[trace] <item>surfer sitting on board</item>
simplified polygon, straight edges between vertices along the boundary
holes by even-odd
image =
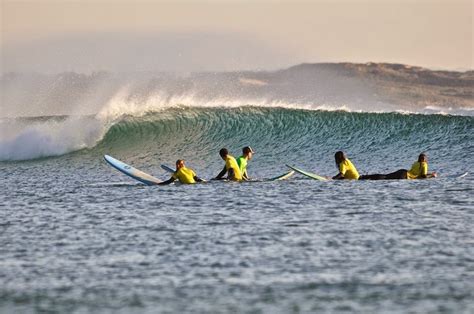
[[[418,160],[412,166],[410,170],[402,169],[396,171],[388,174],[379,174],[363,175],[358,179],[363,180],[379,180],[402,179],[416,179],[433,178],[437,176],[436,172],[428,173],[428,167],[427,158],[426,154],[422,153],[418,156]]]
[[[243,155],[238,158],[237,159],[237,163],[239,167],[243,180],[247,181],[250,180],[246,170],[248,161],[251,160],[254,152],[250,146],[247,146],[242,149]]]
[[[335,176],[331,178],[335,180],[346,179],[356,180],[359,178],[359,174],[357,170],[350,160],[348,159],[342,151],[339,151],[335,153],[335,159],[336,165],[339,171],[339,173]]]
[[[241,181],[242,179],[242,175],[239,167],[237,163],[237,162],[233,156],[229,155],[228,151],[226,148],[222,148],[219,152],[221,158],[225,161],[225,165],[222,171],[217,175],[215,179],[219,180],[223,179],[224,176],[227,172],[227,179],[237,181]]]
[[[176,170],[173,174],[169,180],[159,183],[159,185],[165,185],[170,184],[176,180],[179,180],[180,183],[187,184],[193,184],[197,182],[201,182],[205,181],[198,177],[192,169],[185,167],[184,160],[180,160],[182,159],[176,161]]]

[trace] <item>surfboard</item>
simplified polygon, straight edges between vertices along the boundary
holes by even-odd
[[[251,179],[247,181],[241,181],[245,183],[250,182],[250,183],[255,182],[265,182],[280,181],[285,180],[289,178],[293,175],[294,175],[295,171],[292,170],[292,171],[287,172],[277,176],[271,178],[261,179]]]
[[[263,180],[265,181],[278,181],[285,180],[292,176],[295,172],[293,170],[278,176],[271,178]]]
[[[161,168],[169,173],[172,173],[172,175],[175,171],[176,170],[166,165],[162,164],[161,167]]]
[[[123,162],[108,155],[104,155],[104,158],[107,163],[119,171],[147,185],[156,185],[162,181],[148,174],[129,165]]]
[[[307,172],[303,170],[296,168],[287,164],[286,166],[295,171],[303,175],[313,179],[315,180],[324,181],[328,181],[328,179],[319,175],[313,173]]]

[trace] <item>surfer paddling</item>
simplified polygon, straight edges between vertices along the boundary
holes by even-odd
[[[185,167],[185,163],[184,160],[180,159],[176,161],[176,170],[173,174],[169,180],[159,183],[159,185],[165,185],[170,184],[176,180],[179,180],[180,183],[187,184],[193,184],[197,182],[204,182],[204,180],[198,177],[194,171],[192,169]]]
[[[335,153],[335,159],[336,165],[339,171],[340,172],[331,179],[335,180],[340,180],[344,179],[355,180],[359,179],[359,174],[357,170],[350,160],[348,159],[342,151],[339,151]]]
[[[428,159],[425,153],[421,153],[418,158],[417,162],[414,162],[410,170],[402,169],[396,171],[388,174],[379,174],[363,175],[358,179],[363,180],[380,180],[403,179],[418,179],[433,178],[437,177],[437,172],[428,173]]]
[[[237,162],[233,156],[231,156],[226,148],[222,148],[219,152],[219,154],[224,161],[225,161],[225,165],[223,169],[215,178],[215,180],[219,180],[223,179],[224,176],[227,172],[227,179],[230,180],[237,181],[241,181],[243,180],[241,171]]]
[[[237,163],[241,172],[243,180],[247,181],[251,180],[250,179],[247,172],[247,164],[250,159],[251,161],[254,152],[250,146],[247,146],[242,149],[243,155],[238,158],[237,159]]]

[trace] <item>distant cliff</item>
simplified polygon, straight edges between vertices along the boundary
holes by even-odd
[[[444,107],[474,107],[474,71],[459,72],[451,71],[435,71],[424,68],[399,64],[377,63],[356,64],[352,63],[333,63],[323,64],[302,64],[280,71],[274,74],[293,77],[303,76],[310,80],[312,77],[319,80],[327,75],[328,80],[336,84],[344,78],[348,78],[354,81],[358,81],[375,92],[372,96],[376,99],[405,107],[435,106]]]

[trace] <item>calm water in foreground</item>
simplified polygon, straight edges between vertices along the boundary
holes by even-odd
[[[280,312],[436,312],[468,313],[474,311],[474,218],[472,198],[472,178],[389,182],[316,182],[295,176],[287,181],[268,183],[213,183],[191,186],[145,187],[135,184],[101,163],[80,167],[71,165],[58,168],[61,158],[41,162],[3,165],[0,236],[0,312],[142,312]],[[93,173],[123,179],[125,183],[96,183]]]

